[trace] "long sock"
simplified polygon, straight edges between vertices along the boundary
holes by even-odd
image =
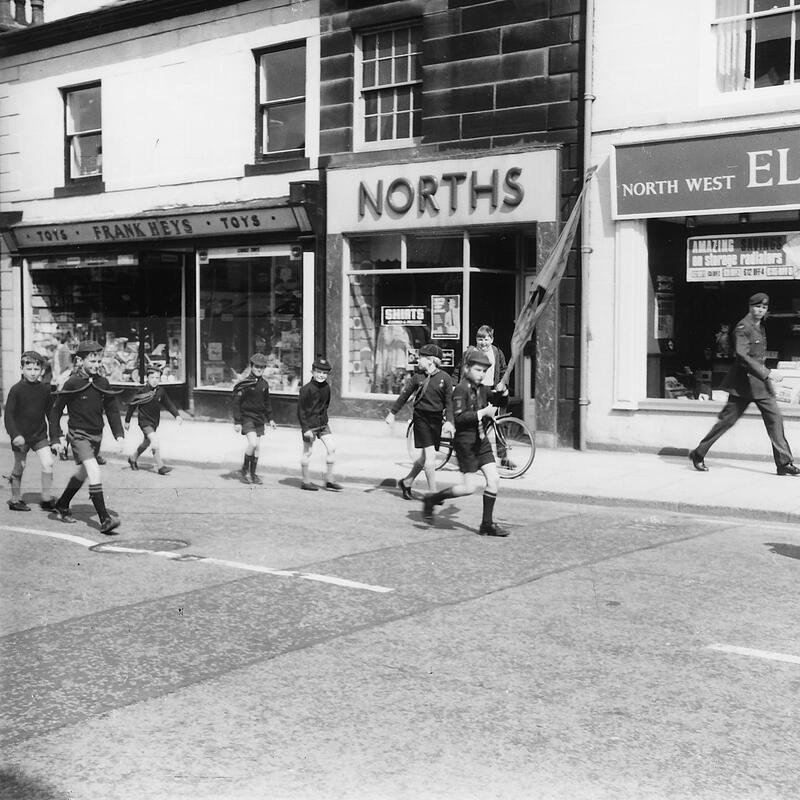
[[[244,457],[242,469],[242,472],[246,472],[249,470],[249,466],[252,459],[252,455],[245,454]]]
[[[52,499],[53,472],[42,471],[41,476],[41,482],[42,488],[41,497],[43,501]]]
[[[301,462],[302,481],[307,484],[310,480],[309,475],[309,462]]]
[[[493,511],[497,495],[498,494],[487,491],[484,491],[483,496],[483,514],[482,523],[492,523],[493,519]]]
[[[333,482],[334,478],[333,470],[335,461],[336,460],[332,458],[328,458],[326,461],[326,482]]]
[[[255,456],[251,456],[250,463],[250,472],[251,476],[255,476],[258,462],[258,458]]]
[[[109,515],[106,508],[102,484],[90,484],[89,489],[89,496],[102,523]]]
[[[84,482],[73,475],[68,482],[66,487],[63,491],[56,504],[59,508],[68,509],[71,501],[80,489]]]
[[[21,500],[21,480],[22,476],[20,473],[19,475],[12,472],[10,479],[12,498],[12,500]]]
[[[140,443],[136,450],[135,459],[137,459],[146,451],[149,446],[149,442],[146,438],[144,441]]]
[[[435,493],[431,496],[431,500],[434,504],[438,504],[447,499],[453,498],[455,496],[453,492],[452,487],[448,487],[444,489]]]

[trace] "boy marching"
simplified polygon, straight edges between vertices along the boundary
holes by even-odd
[[[137,411],[138,423],[144,437],[133,455],[127,459],[132,470],[139,470],[137,459],[150,447],[157,467],[158,474],[166,475],[173,469],[164,465],[160,451],[160,442],[157,432],[159,426],[162,406],[168,410],[180,425],[182,421],[177,408],[167,394],[165,388],[160,385],[161,375],[161,368],[151,364],[145,371],[145,387],[130,399],[125,418],[124,429],[128,431],[133,413]]]
[[[26,464],[26,454],[33,449],[41,463],[41,490],[40,508],[49,511],[55,510],[52,495],[53,461],[48,445],[48,420],[47,415],[51,402],[51,384],[42,380],[44,359],[38,352],[26,351],[21,356],[22,379],[12,386],[8,395],[4,415],[5,426],[11,440],[14,462],[10,477],[12,497],[7,503],[11,511],[29,511],[30,508],[21,497],[21,480]]]
[[[436,492],[435,463],[435,452],[439,449],[442,433],[452,436],[454,432],[452,395],[453,389],[452,378],[441,370],[442,349],[434,344],[426,344],[419,349],[419,372],[413,376],[392,406],[384,422],[390,425],[394,422],[395,416],[412,397],[413,417],[414,447],[419,451],[408,475],[398,481],[404,499],[412,501],[411,487],[417,475],[424,470],[429,492]]]
[[[256,472],[260,449],[261,438],[264,434],[266,422],[274,430],[277,426],[272,417],[272,408],[268,383],[263,378],[264,370],[268,362],[265,354],[255,353],[250,357],[249,372],[233,387],[233,414],[235,431],[246,437],[245,451],[243,465],[240,471],[242,482],[249,484],[259,484],[263,482]]]
[[[89,495],[100,519],[100,532],[110,535],[120,524],[119,518],[107,512],[101,480],[101,473],[97,458],[100,449],[105,415],[114,436],[122,447],[124,434],[116,397],[119,392],[112,390],[107,379],[100,374],[102,346],[91,340],[78,344],[76,354],[82,361],[80,369],[75,370],[58,393],[49,415],[51,448],[55,454],[65,448],[60,441],[60,419],[65,406],[68,412],[68,426],[67,441],[71,446],[77,467],[62,494],[55,503],[55,510],[62,522],[69,523],[77,522],[70,512],[70,503],[88,477],[89,483]]]
[[[333,479],[336,448],[328,423],[328,409],[330,402],[330,387],[327,381],[332,368],[330,362],[324,357],[318,356],[312,365],[312,379],[301,388],[298,401],[298,419],[301,426],[303,441],[303,451],[301,457],[302,482],[301,488],[308,491],[317,491],[319,487],[309,480],[309,465],[315,439],[319,437],[326,449],[326,473],[325,488],[331,491],[342,491],[342,486]]]
[[[488,402],[489,388],[483,384],[485,373],[491,363],[486,354],[475,349],[465,355],[466,366],[463,379],[453,391],[453,405],[455,426],[454,447],[463,477],[462,483],[435,493],[427,494],[423,500],[423,519],[432,524],[434,506],[442,504],[444,500],[474,493],[480,485],[479,471],[487,484],[483,494],[483,515],[479,530],[479,535],[503,537],[509,533],[493,521],[493,512],[499,486],[499,476],[490,440],[487,435],[488,420],[493,419],[498,408]]]

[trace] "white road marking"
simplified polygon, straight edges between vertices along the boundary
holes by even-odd
[[[800,656],[786,654],[769,651],[739,647],[730,645],[720,644],[708,645],[708,649],[721,652],[754,657],[795,664],[800,664]]]
[[[30,534],[64,540],[90,548],[102,544],[102,552],[114,552],[151,555],[178,561],[187,560],[224,566],[247,571],[284,577],[292,577],[350,588],[382,593],[393,592],[393,588],[367,584],[336,577],[290,570],[283,570],[257,565],[176,551],[158,551],[128,546],[123,543],[115,544],[100,542],[69,534],[45,531],[19,527],[0,525],[0,530]]]

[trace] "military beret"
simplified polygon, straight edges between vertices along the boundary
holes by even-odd
[[[30,361],[34,362],[41,365],[45,362],[45,357],[39,353],[31,350],[24,351],[21,356],[21,362]]]
[[[318,356],[314,361],[312,365],[312,369],[322,371],[329,372],[333,369],[328,359],[323,356]]]
[[[86,340],[79,342],[75,350],[75,354],[82,357],[94,353],[102,351],[103,347],[95,341]]]
[[[422,346],[419,350],[419,356],[435,357],[441,359],[443,355],[442,349],[436,344],[431,343]]]
[[[468,365],[476,364],[488,367],[492,364],[491,363],[487,355],[482,351],[478,349],[472,349],[467,354],[466,361]]]
[[[769,296],[763,292],[759,292],[752,295],[749,299],[749,305],[765,304],[769,306]]]
[[[268,365],[268,360],[266,355],[262,353],[254,353],[250,358],[250,364],[254,366],[264,367]]]

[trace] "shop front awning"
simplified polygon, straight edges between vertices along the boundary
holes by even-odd
[[[157,243],[161,245],[201,238],[238,237],[284,233],[294,237],[314,233],[306,204],[285,197],[243,203],[208,206],[176,207],[168,209],[155,209],[124,217],[30,223],[21,222],[9,227],[19,252],[61,249],[71,246],[122,245]]]

